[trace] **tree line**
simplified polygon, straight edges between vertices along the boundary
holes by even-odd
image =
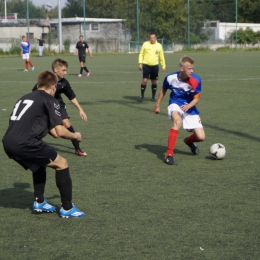
[[[86,17],[91,18],[104,18],[125,19],[125,27],[130,30],[134,40],[137,40],[137,10],[139,17],[139,29],[140,41],[147,40],[147,35],[151,32],[156,32],[158,38],[162,38],[176,42],[187,42],[187,21],[190,20],[190,30],[191,42],[196,42],[205,41],[209,35],[202,33],[201,28],[205,20],[218,20],[221,22],[236,22],[236,15],[235,0],[189,0],[189,7],[188,0],[138,0],[139,5],[139,9],[137,9],[136,0],[86,0]],[[238,10],[237,14],[238,22],[245,23],[260,23],[260,0],[238,0]],[[67,0],[64,8],[62,8],[62,17],[83,17],[83,0]],[[29,0],[29,13],[30,19],[46,18],[46,13],[51,18],[58,18],[58,13],[57,6],[51,10],[46,10],[46,6],[37,7]],[[8,0],[7,5],[8,13],[18,13],[18,18],[22,19],[26,18],[26,0]],[[4,1],[1,1],[0,10],[3,15]]]

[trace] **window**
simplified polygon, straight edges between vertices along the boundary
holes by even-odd
[[[92,23],[91,26],[91,30],[94,31],[99,31],[99,24],[97,23]]]
[[[84,23],[82,23],[82,31],[99,31],[99,23],[85,23],[85,29],[84,27]]]

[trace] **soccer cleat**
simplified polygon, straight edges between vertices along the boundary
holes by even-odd
[[[139,98],[139,102],[142,102],[144,97],[145,96],[140,96]]]
[[[82,77],[82,74],[78,74],[78,77]]]
[[[87,153],[82,151],[81,149],[77,149],[76,151],[75,149],[75,153],[79,156],[87,156]]]
[[[28,70],[26,69],[24,69],[23,72],[28,72]]]
[[[52,212],[56,211],[56,207],[52,205],[47,202],[47,198],[46,200],[45,198],[43,203],[39,203],[35,201],[33,205],[33,210],[37,212]]]
[[[194,155],[199,155],[199,149],[196,144],[193,143],[189,145],[189,144],[186,143],[186,139],[185,137],[184,142],[185,144],[190,147],[191,151]]]
[[[86,74],[87,77],[90,76],[90,72],[89,70]]]
[[[173,156],[172,155],[168,155],[166,159],[165,157],[165,163],[171,165],[177,165],[177,164],[174,160]]]
[[[85,217],[86,215],[87,214],[81,211],[72,203],[72,208],[69,210],[68,211],[63,209],[64,208],[61,208],[59,213],[60,217],[65,218],[76,218]]]
[[[36,69],[33,67],[30,69],[33,71]]]
[[[152,98],[151,101],[156,102],[156,98]]]

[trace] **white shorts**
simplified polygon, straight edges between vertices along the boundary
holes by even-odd
[[[177,104],[172,104],[168,106],[168,116],[171,121],[172,119],[171,115],[173,111],[175,111],[179,112],[181,117],[183,121],[183,128],[187,130],[192,130],[196,128],[203,128],[200,117],[199,115],[194,115],[188,114],[188,113],[183,111]]]
[[[22,57],[25,61],[26,60],[30,58],[30,57],[29,53],[25,53],[27,54],[23,54]]]

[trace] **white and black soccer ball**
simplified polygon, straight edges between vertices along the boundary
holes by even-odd
[[[226,150],[224,145],[220,143],[217,143],[213,144],[210,148],[209,152],[210,154],[213,158],[219,160],[217,159],[222,159],[224,158],[226,154]]]

